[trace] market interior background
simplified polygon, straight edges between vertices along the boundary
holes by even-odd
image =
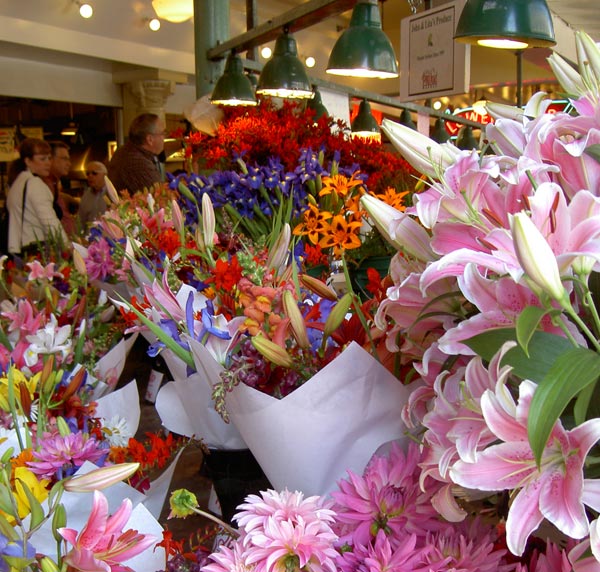
[[[95,12],[89,20],[80,17],[78,1],[70,0],[4,0],[0,7],[0,128],[14,128],[23,133],[35,128],[47,139],[63,139],[71,145],[72,165],[71,178],[73,193],[83,184],[85,163],[92,159],[106,161],[110,142],[122,142],[128,124],[122,112],[127,103],[127,88],[139,81],[168,87],[164,107],[168,132],[184,126],[183,110],[197,100],[195,80],[195,38],[193,22],[172,23],[162,20],[159,31],[150,31],[148,24],[155,14],[150,0],[89,0]],[[463,94],[441,99],[445,108],[458,109],[470,106],[479,98],[514,105],[516,76],[514,52],[473,47],[471,51],[470,89]],[[557,44],[555,50],[568,59],[575,60],[573,29],[583,29],[600,42],[600,14],[596,0],[547,0],[553,15]],[[349,25],[351,9],[294,34],[301,59],[313,56],[316,65],[309,70],[309,76],[333,81],[324,73],[329,54],[339,34]],[[301,0],[217,0],[229,5],[231,38],[247,30],[247,8],[254,5],[259,25],[298,6]],[[524,102],[534,91],[543,90],[557,96],[557,85],[545,60],[551,50],[536,48],[525,51],[523,68]],[[384,0],[379,3],[385,30],[399,58],[401,41],[400,30],[401,20],[424,8],[424,2],[417,0]],[[175,475],[174,487],[187,486],[203,493],[202,504],[208,503],[209,482],[198,474],[203,460],[197,449],[190,448]],[[399,96],[401,77],[389,80],[363,80],[336,78],[336,82],[395,98]],[[160,423],[151,404],[144,403],[141,431],[157,429]],[[0,143],[0,201],[6,189],[5,173],[11,154]],[[148,362],[139,356],[130,366],[140,381],[142,394],[148,371],[139,365]],[[392,118],[398,118],[400,110],[374,104],[373,108]],[[180,142],[167,140],[166,150],[167,158],[180,149]],[[183,166],[175,154],[166,165],[171,170]],[[171,526],[192,530],[198,521],[192,520]],[[76,127],[73,135],[61,134],[70,123]],[[443,5],[447,0],[426,3],[432,7]],[[266,61],[256,49],[258,65]],[[417,101],[421,106],[432,102]]]

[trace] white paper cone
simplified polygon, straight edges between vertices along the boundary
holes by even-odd
[[[233,423],[226,424],[215,409],[212,397],[212,386],[219,378],[219,373],[223,368],[201,344],[196,342],[194,346],[197,352],[205,351],[200,362],[195,355],[197,373],[185,378],[185,364],[167,351],[164,356],[170,371],[174,375],[175,381],[168,383],[159,390],[155,406],[163,424],[167,429],[177,434],[192,437],[201,438],[209,448],[224,449],[247,449],[247,446]],[[178,378],[175,374],[183,376]]]
[[[238,385],[227,398],[228,412],[274,488],[304,491],[306,495],[325,495],[336,488],[336,481],[345,476],[348,469],[360,474],[377,448],[387,441],[404,438],[406,429],[400,418],[400,411],[411,391],[354,341],[340,356],[291,394],[280,400],[242,384]]]
[[[132,347],[136,340],[138,334],[136,333],[126,338],[122,339],[101,358],[98,361],[94,370],[93,375],[98,380],[91,399],[95,400],[109,393],[114,389],[114,385],[110,385],[106,383],[106,379],[112,379],[116,382],[123,371],[127,357]]]
[[[97,400],[96,415],[107,422],[116,416],[125,420],[127,424],[127,428],[132,437],[135,435],[138,429],[140,417],[139,394],[136,381],[134,380],[125,386]]]

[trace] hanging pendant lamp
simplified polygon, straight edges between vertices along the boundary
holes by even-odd
[[[259,77],[256,93],[262,95],[284,98],[297,98],[304,99],[311,98],[313,94],[311,84],[303,64],[298,57],[297,45],[293,36],[285,29],[283,34],[277,38],[272,58],[266,63]]]
[[[445,127],[445,122],[442,118],[438,118],[435,122],[432,132],[430,134],[430,138],[434,141],[441,144],[449,140],[450,139],[450,135]]]
[[[469,125],[464,125],[460,130],[456,140],[456,146],[460,149],[464,150],[479,149],[479,143],[475,137],[473,133],[473,128]]]
[[[413,120],[411,115],[408,109],[404,108],[401,114],[400,118],[399,123],[405,126],[414,130],[417,130],[417,127]]]
[[[314,94],[312,98],[308,100],[306,106],[308,109],[312,109],[315,113],[315,120],[317,120],[324,115],[327,116],[328,112],[327,108],[323,104],[321,95],[317,87],[315,87],[313,92]]]
[[[331,74],[345,76],[371,78],[392,78],[398,76],[397,60],[391,42],[383,31],[382,27],[380,11],[376,0],[360,0],[353,9],[349,28],[340,36],[332,49],[326,71]]]
[[[488,47],[511,49],[524,49],[528,47],[549,47],[556,44],[551,13],[545,0],[467,0],[459,19],[454,38],[458,41],[464,43],[477,44]]]
[[[217,82],[210,98],[212,104],[235,106],[242,105],[246,106],[257,105],[257,102],[251,82],[248,76],[244,74],[243,65],[241,58],[232,52],[227,58],[223,74]]]
[[[193,17],[194,13],[193,0],[152,0],[152,6],[157,16],[161,19],[174,23],[180,23],[188,20]]]
[[[363,99],[360,104],[358,112],[351,125],[351,133],[352,137],[356,137],[367,140],[381,140],[381,132],[378,124],[375,118],[372,114],[369,102],[365,99]]]

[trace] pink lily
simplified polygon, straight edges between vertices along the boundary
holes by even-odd
[[[61,278],[63,277],[62,273],[55,271],[55,264],[56,263],[52,262],[44,266],[37,260],[34,261],[29,263],[28,262],[27,266],[29,270],[28,280],[51,280],[55,277]]]
[[[567,432],[559,421],[555,425],[542,455],[540,469],[536,464],[528,439],[527,422],[530,404],[537,385],[525,379],[519,386],[519,398],[516,404],[503,383],[498,383],[495,392],[486,391],[481,400],[482,413],[489,429],[503,442],[491,446],[478,454],[476,462],[458,461],[450,470],[451,480],[462,486],[486,491],[519,489],[510,506],[506,527],[508,549],[514,554],[522,555],[528,538],[545,517],[565,534],[573,538],[580,539],[586,537],[589,531],[589,525],[584,506],[592,501],[597,506],[598,481],[584,482],[583,475],[584,462],[590,449],[600,438],[600,419],[591,419]]]
[[[131,572],[130,568],[123,563],[151,547],[158,539],[151,535],[141,534],[131,529],[123,531],[124,527],[131,516],[132,506],[130,499],[125,499],[113,515],[109,516],[108,501],[102,493],[95,491],[92,508],[88,521],[81,532],[68,528],[59,528],[58,533],[74,547],[65,555],[64,560],[71,569],[78,570],[82,572]]]

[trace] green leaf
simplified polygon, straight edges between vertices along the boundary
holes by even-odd
[[[0,534],[2,534],[12,541],[18,541],[20,538],[16,528],[12,525],[8,521],[5,516],[0,513]]]
[[[595,382],[600,374],[600,355],[593,351],[582,347],[578,347],[561,354],[554,362],[534,393],[529,411],[528,422],[528,436],[538,466],[540,465],[542,453],[554,425],[569,403],[577,394]]]
[[[589,146],[584,150],[584,154],[585,153],[593,158],[598,162],[600,163],[600,144],[594,144]]]
[[[541,382],[557,358],[575,347],[566,338],[545,332],[535,331],[528,345],[529,356],[525,354],[522,348],[517,346],[509,350],[502,359],[501,365],[512,365],[514,374],[522,379],[529,379],[537,383]],[[516,330],[512,328],[500,328],[502,329],[489,330],[465,341],[466,344],[485,360],[489,362],[506,341],[516,341]]]
[[[11,492],[9,488],[4,485],[0,485],[0,510],[9,515],[15,517],[16,515],[13,503],[11,497]]]
[[[548,310],[534,306],[527,306],[517,318],[516,327],[516,335],[519,345],[523,350],[525,354],[529,357],[528,349],[528,345],[538,326],[543,317],[548,313]]]
[[[573,410],[574,420],[576,425],[583,423],[586,419],[587,412],[593,397],[596,384],[589,385],[580,392],[577,397]]]

